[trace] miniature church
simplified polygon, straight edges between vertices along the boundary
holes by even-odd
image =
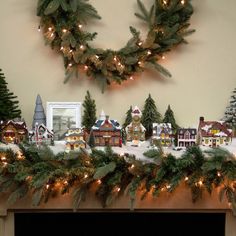
[[[131,142],[131,145],[138,146],[140,145],[140,142],[145,141],[145,133],[146,129],[145,128],[141,123],[141,119],[142,113],[140,109],[136,106],[135,106],[131,114],[132,114],[132,122],[127,126],[125,130],[126,130],[127,138],[127,143]]]

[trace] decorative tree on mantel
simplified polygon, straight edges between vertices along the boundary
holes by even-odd
[[[232,93],[233,93],[232,97],[231,95],[230,104],[226,109],[224,119],[229,126],[234,130],[234,134],[236,134],[236,87]]]
[[[14,100],[18,97],[8,90],[7,85],[8,84],[5,80],[5,77],[0,68],[0,120],[5,121],[5,120],[9,120],[17,118],[21,118],[21,111],[18,106],[19,102],[20,101]]]
[[[176,134],[177,130],[179,127],[176,122],[174,115],[174,113],[171,108],[169,104],[168,107],[166,111],[163,119],[163,123],[170,123],[174,134]]]
[[[34,113],[32,128],[34,129],[35,128],[35,124],[38,123],[38,125],[43,124],[46,126],[46,117],[42,103],[42,101],[40,95],[38,94],[36,99],[36,103]]]
[[[91,128],[95,123],[97,118],[96,117],[96,107],[95,100],[91,98],[89,91],[87,91],[87,93],[85,97],[85,99],[83,103],[84,113],[82,119],[82,124],[85,128],[87,132],[90,132]]]
[[[155,102],[152,98],[150,94],[149,94],[148,98],[145,101],[144,109],[142,113],[142,118],[141,122],[146,129],[146,138],[148,138],[152,136],[153,127],[153,123],[160,123],[161,121],[161,115],[157,110],[157,106],[156,108]]]

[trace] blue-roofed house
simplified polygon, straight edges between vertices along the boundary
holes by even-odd
[[[91,130],[92,130],[95,140],[95,146],[122,146],[121,129],[121,127],[117,120],[113,120],[109,119],[109,116],[100,116],[100,119],[97,120]]]

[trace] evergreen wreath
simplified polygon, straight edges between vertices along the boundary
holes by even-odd
[[[141,39],[139,31],[130,26],[132,37],[123,48],[117,51],[106,49],[94,48],[88,42],[94,40],[97,33],[90,33],[83,30],[83,24],[87,24],[92,19],[101,19],[96,10],[87,0],[38,0],[37,15],[41,18],[39,30],[42,30],[46,44],[50,44],[51,48],[60,53],[63,57],[66,74],[65,83],[74,76],[78,77],[79,71],[84,70],[88,76],[96,79],[101,85],[103,92],[105,87],[113,82],[120,84],[129,79],[133,80],[135,75],[147,69],[154,69],[166,76],[171,76],[170,72],[164,68],[159,63],[160,59],[164,58],[164,54],[172,49],[179,44],[186,43],[184,37],[194,32],[194,30],[189,30],[189,19],[193,13],[193,9],[190,0],[155,0],[149,11],[140,0],[136,0],[141,13],[135,13],[135,15],[146,23],[149,28],[147,36],[145,40]]]

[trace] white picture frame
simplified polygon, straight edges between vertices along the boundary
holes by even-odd
[[[54,139],[57,140],[64,140],[66,131],[71,128],[80,128],[81,126],[81,102],[47,102],[47,127],[54,132]]]

